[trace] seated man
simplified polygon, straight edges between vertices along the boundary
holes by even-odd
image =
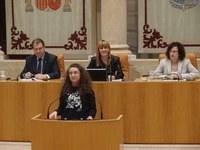
[[[60,78],[60,73],[61,75],[57,62],[57,57],[54,55],[47,52],[45,52],[45,45],[43,40],[39,38],[35,38],[32,43],[33,49],[34,54],[26,58],[26,63],[24,68],[20,75],[21,78],[34,78],[42,80],[55,79]]]

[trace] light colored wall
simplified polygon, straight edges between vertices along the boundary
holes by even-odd
[[[155,70],[158,65],[159,64],[158,59],[137,59],[129,61],[129,79],[133,80],[137,78],[141,77],[141,75],[146,74],[151,70]],[[19,75],[22,70],[24,66],[25,62],[24,60],[2,60],[4,61],[0,61],[0,70],[5,70],[7,77],[11,77],[12,79],[16,79],[17,75]],[[89,62],[88,60],[65,60],[65,68],[68,68],[70,64],[74,63],[78,63],[85,67],[87,67],[87,66]],[[198,68],[200,71],[200,59],[198,59]]]

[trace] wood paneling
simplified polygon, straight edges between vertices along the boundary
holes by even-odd
[[[0,140],[13,141],[30,141],[30,120],[31,118],[39,113],[47,114],[47,108],[50,102],[52,101],[59,96],[59,92],[61,87],[61,83],[59,82],[0,82],[0,112],[1,116],[0,129]]]
[[[97,118],[100,118],[101,110],[103,114],[103,119],[108,119],[115,118],[121,114],[124,116],[124,143],[177,143],[181,144],[186,143],[200,143],[200,86],[200,82],[190,81],[186,82],[93,82],[93,87],[96,94],[98,110]],[[0,127],[0,140],[17,141],[30,141],[30,118],[40,113],[46,114],[49,103],[57,97],[59,96],[60,89],[62,85],[60,82],[32,82],[28,83],[20,82],[0,82],[0,112],[1,116]],[[57,106],[53,105],[51,111],[53,111]]]

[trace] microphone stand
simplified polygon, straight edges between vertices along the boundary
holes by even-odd
[[[111,83],[112,79],[112,75],[111,62],[111,57],[109,55],[107,64],[109,64],[110,67],[109,68],[110,75],[108,79],[108,81],[110,81]],[[109,65],[107,65],[107,66],[108,66]]]
[[[51,105],[59,99],[60,98],[57,98],[49,104],[47,112],[47,119],[49,119],[49,112]]]
[[[53,100],[49,105],[47,111],[47,119],[49,119],[49,112],[51,105],[57,101],[67,93],[65,91],[65,93]]]
[[[17,74],[16,81],[19,81],[20,73],[18,76]]]
[[[97,99],[96,98],[96,102],[98,102],[100,109],[100,119],[103,119],[103,113],[102,106],[99,100]]]

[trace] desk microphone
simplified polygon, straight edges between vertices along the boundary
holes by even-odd
[[[18,77],[11,79],[13,78],[8,78],[5,80],[17,81],[19,81],[19,77],[20,75],[20,74],[16,76]]]
[[[16,81],[19,81],[20,74],[18,74],[16,78]]]
[[[55,99],[49,104],[47,112],[47,119],[49,119],[49,112],[51,105],[57,101],[62,97],[68,93],[64,92],[63,94]]]
[[[97,103],[98,102],[100,109],[100,119],[103,119],[103,115],[102,106],[99,100],[96,99]]]
[[[111,61],[111,56],[108,57],[109,64],[107,61],[107,65],[108,63],[110,67],[109,69],[110,75],[108,79],[108,81],[112,81],[112,74]],[[109,62],[109,60],[110,60],[110,61]]]

